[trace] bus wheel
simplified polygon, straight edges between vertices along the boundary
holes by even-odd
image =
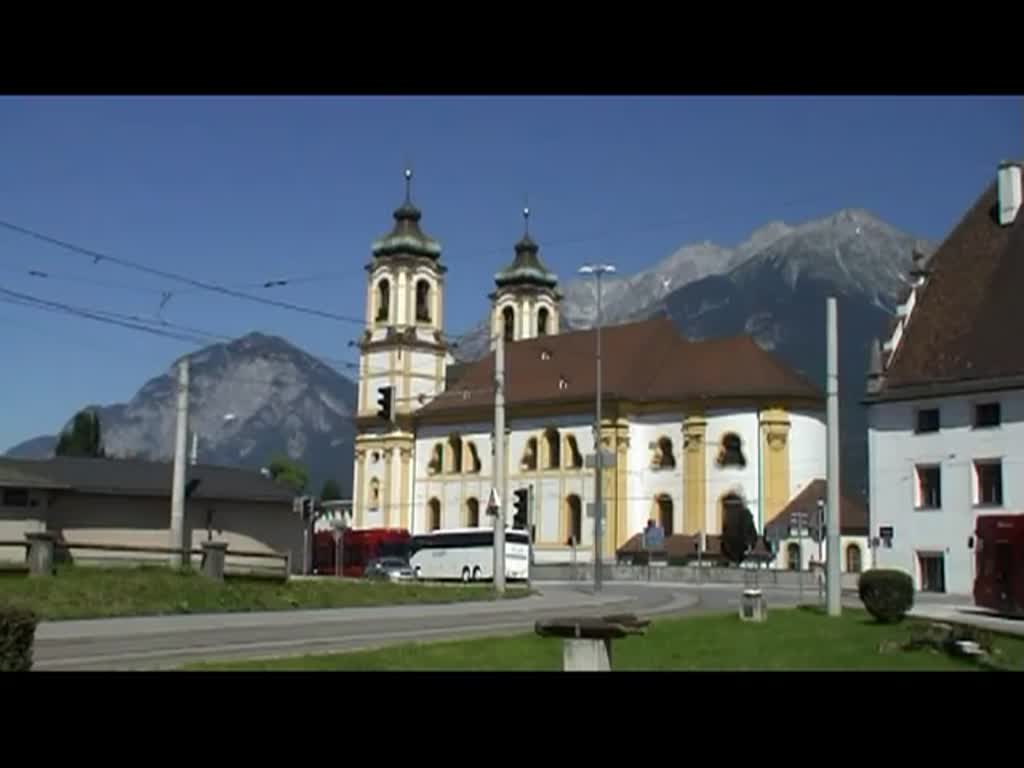
[[[479,580],[481,575],[481,570],[478,566],[473,569],[472,580],[475,582]]]
[[[421,581],[422,579],[421,571],[421,567],[417,565],[414,572],[414,576],[417,581]]]
[[[470,572],[468,568],[464,568],[461,575],[463,583],[468,583],[470,580]]]

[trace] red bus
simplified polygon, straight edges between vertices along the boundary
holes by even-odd
[[[974,544],[976,564],[974,587],[974,600],[976,605],[1009,616],[1024,617],[1024,515],[982,515],[977,518]]]
[[[408,559],[410,552],[411,537],[407,529],[391,528],[352,529],[348,528],[343,530],[342,547],[342,576],[359,578],[363,576],[367,563],[380,557],[397,557]],[[321,531],[314,534],[313,549],[313,573],[323,575],[337,575],[336,564],[337,545],[332,531]]]

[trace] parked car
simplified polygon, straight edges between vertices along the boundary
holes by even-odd
[[[380,580],[393,582],[414,581],[414,573],[407,560],[400,558],[391,557],[389,558],[381,558],[370,561],[367,565],[365,571],[365,577],[370,580]]]

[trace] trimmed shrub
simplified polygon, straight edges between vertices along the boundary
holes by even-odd
[[[913,581],[909,574],[899,570],[883,569],[872,569],[861,574],[858,583],[858,594],[867,611],[880,623],[899,623],[913,606],[914,588]]]
[[[0,672],[10,672],[27,671],[31,670],[35,631],[38,621],[37,616],[30,611],[14,608],[0,606]]]

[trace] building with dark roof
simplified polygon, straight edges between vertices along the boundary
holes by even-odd
[[[869,416],[869,470],[872,535],[879,538],[878,565],[906,569],[921,590],[970,594],[973,583],[973,553],[969,545],[978,514],[1024,511],[1024,348],[1013,338],[1024,326],[1024,218],[1020,216],[1022,164],[1005,162],[930,259],[917,258],[910,286],[885,339],[874,343],[868,369],[866,402]]]
[[[69,543],[168,547],[173,467],[172,463],[117,459],[58,457],[44,460],[21,460],[0,458],[0,541],[21,541],[25,532],[52,531]],[[260,552],[293,552],[293,569],[302,567],[303,528],[300,516],[293,511],[293,493],[258,472],[218,466],[194,465],[187,468],[186,482],[191,491],[186,503],[186,538],[195,549],[206,539],[228,542],[229,549]],[[24,558],[24,548],[0,547],[0,559]],[[262,559],[255,565],[267,565]]]
[[[736,502],[750,507],[759,529],[825,469],[824,393],[747,336],[698,341],[684,338],[666,317],[602,329],[603,420],[599,438],[611,461],[603,474],[606,522],[605,553],[609,558],[655,518],[670,535],[719,534],[724,508]],[[360,399],[354,468],[354,526],[361,527],[399,526],[417,533],[440,528],[491,526],[486,509],[493,481],[494,355],[454,367],[443,330],[444,284],[438,250],[420,252],[417,237],[408,236],[386,252],[375,246],[368,286],[368,329],[361,348]],[[540,247],[528,228],[514,247],[514,260],[495,274],[491,318],[492,341],[504,337],[508,497],[503,500],[509,522],[513,517],[510,499],[518,491],[533,490],[532,519],[538,562],[569,559],[571,539],[579,543],[582,559],[592,555],[594,475],[595,331],[560,332],[558,279],[541,260]],[[420,281],[426,281],[431,310],[422,314],[411,309],[421,306]],[[391,397],[390,419],[380,418],[377,408]]]

